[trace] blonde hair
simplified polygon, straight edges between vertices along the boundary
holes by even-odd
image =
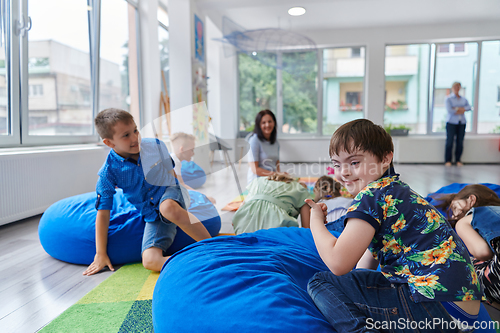
[[[288,183],[295,181],[295,178],[289,175],[284,173],[279,173],[277,172],[267,177],[268,180],[279,181],[283,182]]]
[[[322,199],[330,199],[341,196],[341,184],[335,181],[332,177],[326,176],[322,176],[316,182],[313,190],[315,195],[314,201],[317,202]]]
[[[119,122],[121,122],[128,125],[129,123],[134,121],[133,116],[129,112],[119,109],[113,108],[109,108],[99,112],[95,119],[95,127],[97,132],[102,139],[113,139],[114,131],[114,126]]]
[[[180,147],[180,146],[184,145],[186,141],[190,140],[194,142],[196,141],[196,137],[193,135],[182,132],[175,132],[177,133],[173,133],[170,137],[171,144],[174,151],[175,153]]]

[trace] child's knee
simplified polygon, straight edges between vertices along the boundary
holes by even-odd
[[[149,248],[144,251],[142,255],[142,263],[144,267],[145,268],[149,270],[157,271],[158,262],[162,259],[162,254],[161,249],[153,248]]]
[[[170,199],[167,199],[162,202],[160,206],[160,212],[164,218],[165,218],[172,222],[177,221],[181,218],[184,213],[184,209],[174,200]]]
[[[142,259],[142,263],[144,267],[145,268],[149,270],[154,270],[152,269],[154,266],[154,262],[151,258],[147,257],[143,257]]]

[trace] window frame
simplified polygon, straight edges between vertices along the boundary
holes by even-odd
[[[473,89],[473,100],[471,104],[472,109],[477,111],[472,113],[471,129],[469,134],[478,135],[491,135],[487,133],[478,133],[478,122],[479,116],[478,112],[480,112],[478,108],[479,98],[481,63],[482,47],[482,42],[493,41],[500,41],[496,38],[490,38],[486,39],[466,39],[447,43],[439,42],[426,41],[416,44],[426,44],[430,46],[429,59],[429,76],[427,91],[428,96],[427,111],[427,120],[426,133],[422,134],[410,134],[413,136],[441,136],[446,132],[434,132],[432,129],[432,125],[434,112],[433,111],[435,95],[435,81],[437,57],[458,56],[465,56],[469,54],[468,43],[477,43],[477,57],[476,66],[473,70],[475,75],[475,78],[472,83],[472,87],[465,87],[468,89]],[[445,44],[463,44],[465,45],[465,50],[456,54],[447,55],[438,52],[438,45]],[[384,46],[397,46],[412,45],[416,43],[399,43],[395,44],[387,44]],[[385,74],[384,76],[384,86],[385,84]],[[447,89],[445,88],[436,88],[439,89]]]
[[[424,44],[429,45],[429,67],[427,75],[427,111],[426,132],[422,134],[411,134],[417,136],[442,136],[444,132],[433,132],[432,129],[434,98],[435,98],[435,81],[437,57],[446,56],[456,57],[469,55],[469,51],[468,43],[477,43],[478,47],[476,64],[474,70],[475,76],[472,87],[468,87],[468,89],[473,89],[473,98],[471,105],[474,110],[478,110],[480,73],[481,67],[481,61],[482,43],[489,41],[497,41],[499,38],[489,38],[485,39],[477,38],[467,39],[452,41],[447,43],[428,40],[428,41],[400,43],[386,43],[385,48],[388,46],[401,46],[419,44]],[[366,45],[350,44],[348,45],[340,45],[328,46],[317,48],[318,60],[318,86],[317,91],[318,95],[317,108],[317,129],[316,133],[299,133],[291,134],[282,132],[283,118],[283,95],[281,69],[277,69],[277,99],[276,111],[278,131],[279,137],[292,139],[325,137],[329,134],[322,134],[323,130],[323,85],[324,73],[322,53],[325,49],[344,48],[365,48],[365,54],[361,53],[361,57],[365,57],[365,72],[363,82],[363,96],[367,96],[366,85],[366,55],[368,50]],[[438,52],[438,45],[442,44],[464,44],[464,52],[445,54]],[[239,82],[240,78],[239,67],[239,60],[236,61],[237,89],[237,96],[236,100],[238,105],[236,121],[236,128],[239,129],[240,119],[240,105]],[[474,112],[472,117],[470,134],[479,135],[488,135],[488,133],[478,133],[478,112]],[[276,52],[278,67],[281,60],[281,54],[285,52]],[[366,104],[367,100],[363,97],[363,117],[365,117]],[[309,51],[298,48],[285,51],[292,52]],[[385,85],[385,74],[384,76],[384,87]],[[500,100],[497,104],[500,105]]]
[[[292,139],[309,138],[325,138],[330,136],[330,134],[323,134],[323,81],[324,77],[323,64],[323,52],[325,49],[346,48],[360,48],[360,56],[355,58],[365,58],[364,66],[363,87],[363,109],[360,111],[365,117],[366,101],[365,97],[366,93],[366,45],[356,44],[349,44],[347,45],[341,45],[316,48],[317,56],[317,64],[318,68],[317,73],[317,121],[316,132],[302,133],[285,133],[282,131],[283,121],[283,90],[282,69],[279,68],[281,64],[283,53],[306,52],[314,51],[309,49],[293,48],[284,51],[268,52],[276,54],[276,60],[277,64],[276,73],[276,110],[275,114],[277,119],[277,133],[280,138]],[[236,101],[238,106],[237,111],[236,123],[237,133],[239,133],[240,123],[240,89],[239,84],[240,80],[239,63],[238,53],[243,53],[247,54],[247,52],[237,52],[236,68],[237,96]]]
[[[18,97],[20,96],[19,65],[19,59],[17,50],[19,50],[19,38],[13,38],[17,22],[16,18],[19,12],[20,3],[16,1],[5,1],[5,14],[3,18],[5,30],[1,32],[5,35],[5,58],[7,90],[7,104],[6,108],[7,116],[7,135],[0,135],[0,147],[7,147],[14,146],[20,142],[20,117],[19,112],[14,112],[14,110],[19,110],[20,100]]]
[[[101,140],[92,125],[92,134],[86,135],[29,135],[29,108],[28,99],[29,95],[28,54],[29,43],[28,45],[29,28],[24,35],[17,36],[19,21],[16,17],[22,17],[23,22],[30,22],[28,6],[28,0],[5,0],[5,13],[3,19],[5,23],[5,36],[7,96],[7,135],[0,135],[0,148],[79,144],[97,143]],[[92,120],[98,112],[99,93],[100,47],[101,0],[87,0],[87,7],[94,9],[87,11],[89,46],[90,76],[90,102],[92,110]],[[138,11],[138,2],[133,0],[122,0],[135,8],[135,18],[137,45],[139,101],[139,114],[141,123],[143,117],[141,55],[140,38],[140,17]]]

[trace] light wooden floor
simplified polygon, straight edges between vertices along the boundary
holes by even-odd
[[[28,219],[0,227],[0,332],[28,333],[37,331],[52,320],[113,273],[106,271],[90,277],[81,276],[85,266],[69,264],[55,260],[45,253],[38,240],[37,228],[40,216]],[[467,165],[461,168],[454,167],[448,168],[441,165],[396,165],[396,171],[401,174],[401,178],[420,194],[425,195],[453,182],[466,183],[493,183],[500,184],[500,165]],[[229,167],[208,175],[206,184],[199,190],[216,198],[219,211],[226,204],[239,194],[233,172]],[[300,176],[318,177],[326,173],[326,165],[312,164],[283,164],[282,170]],[[220,212],[223,223],[221,233],[232,233],[231,218],[233,213]],[[241,186],[245,189],[247,166],[243,164],[240,169],[236,166]]]

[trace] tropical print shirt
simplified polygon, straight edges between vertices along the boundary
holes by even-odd
[[[467,249],[462,241],[443,216],[431,205],[405,183],[399,180],[399,175],[391,168],[384,177],[367,185],[355,198],[345,217],[347,222],[349,218],[359,218],[369,223],[376,231],[369,248],[375,259],[379,260],[382,274],[392,283],[408,283],[414,302],[431,301],[457,301],[480,300],[483,294],[482,288],[470,259]]]

